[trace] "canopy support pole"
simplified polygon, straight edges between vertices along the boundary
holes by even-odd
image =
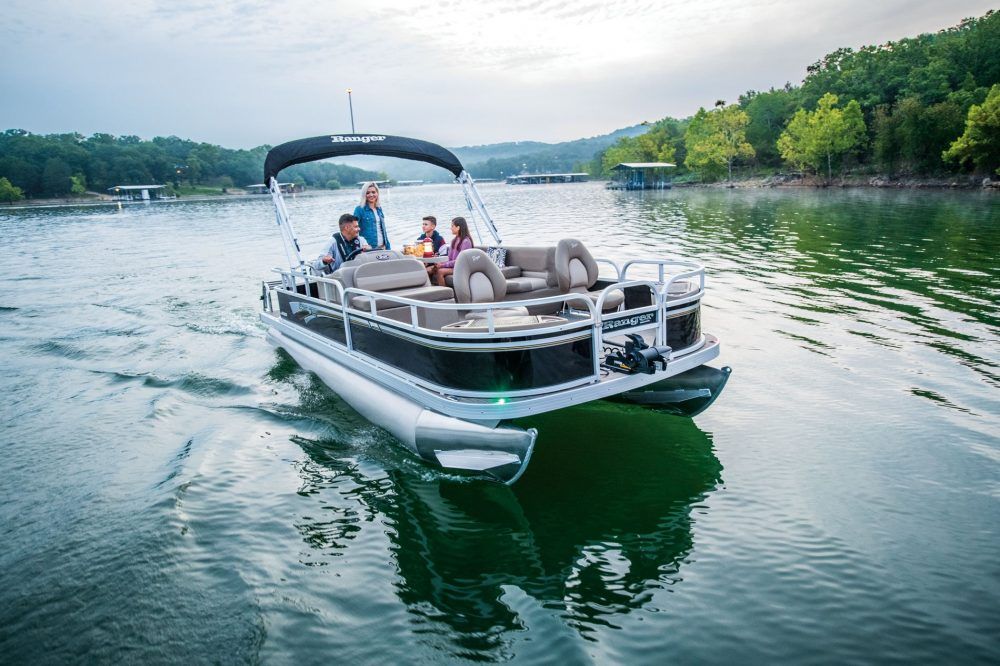
[[[474,207],[485,222],[489,231],[497,245],[502,245],[502,240],[496,227],[486,208],[485,204],[476,189],[472,177],[467,171],[463,170],[456,179],[462,186],[471,212]]]
[[[282,234],[283,246],[289,266],[292,270],[304,268],[304,264],[300,252],[300,248],[291,222],[276,178],[271,177],[268,185],[275,208],[277,223]]]

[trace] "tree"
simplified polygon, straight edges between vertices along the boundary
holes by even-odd
[[[689,125],[685,137],[687,152],[685,165],[704,174],[716,175],[725,166],[728,170],[728,179],[732,181],[732,166],[735,159],[740,158],[748,159],[755,156],[754,148],[746,141],[746,129],[750,120],[748,114],[735,104],[727,106],[719,106],[711,111],[707,111],[703,108],[699,109]]]
[[[789,83],[782,89],[771,89],[766,92],[749,91],[740,97],[740,104],[750,117],[750,122],[746,129],[747,140],[754,149],[758,161],[765,164],[776,165],[780,164],[780,155],[777,150],[776,145],[779,136],[799,105],[799,93]]]
[[[0,177],[0,202],[5,202],[10,204],[16,201],[22,200],[24,196],[21,188],[14,186],[6,177]]]
[[[926,106],[917,97],[905,97],[890,111],[884,106],[876,109],[873,125],[874,134],[873,143],[874,158],[883,170],[891,173],[898,167],[905,171],[919,173],[934,173],[946,168],[941,155],[962,131],[965,114],[957,103],[950,100]]]
[[[70,193],[76,196],[83,196],[86,192],[86,179],[83,173],[79,173],[71,177],[71,184]]]
[[[60,158],[52,157],[46,161],[42,176],[43,186],[44,193],[49,196],[61,196],[69,193],[72,185],[71,178],[71,170],[70,165]]]
[[[811,166],[818,174],[825,160],[828,171],[828,178],[832,180],[832,161],[834,156],[840,156],[860,145],[865,138],[866,128],[860,106],[856,100],[852,100],[843,108],[836,108],[838,97],[830,92],[820,98],[816,111],[811,112],[799,108],[778,140],[778,148],[783,158],[801,167]]]
[[[1000,173],[1000,83],[992,86],[983,104],[970,106],[964,132],[942,155],[944,159],[957,162],[965,166],[971,163],[980,171]]]

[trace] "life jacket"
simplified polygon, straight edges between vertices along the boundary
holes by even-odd
[[[351,254],[362,249],[360,235],[351,241],[345,240],[340,232],[335,232],[333,236],[338,248],[342,261],[347,261]]]

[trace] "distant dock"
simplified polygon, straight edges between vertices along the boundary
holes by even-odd
[[[589,179],[589,174],[585,173],[551,173],[547,174],[522,174],[514,176],[508,176],[505,183],[516,185],[585,182]]]

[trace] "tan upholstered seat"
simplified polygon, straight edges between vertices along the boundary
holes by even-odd
[[[382,261],[369,261],[358,266],[353,272],[353,286],[364,290],[383,292],[396,296],[431,302],[446,301],[453,298],[453,291],[446,287],[431,286],[426,271],[421,263],[413,259],[387,259]],[[362,295],[353,295],[350,301],[352,307],[365,310],[370,308],[370,297]],[[375,306],[377,310],[401,306],[398,302],[385,298],[375,298]]]
[[[507,281],[500,270],[483,250],[472,248],[459,254],[454,271],[454,285],[455,299],[457,303],[489,303],[502,302],[507,293]],[[495,316],[507,316],[528,315],[527,310],[521,306],[494,310]],[[470,311],[465,317],[470,318],[485,317],[486,310]]]
[[[561,293],[586,293],[596,304],[601,292],[590,291],[592,286],[597,282],[599,271],[597,263],[582,242],[575,239],[564,239],[559,242],[555,251],[555,269]],[[624,293],[618,289],[610,292],[606,297],[602,308],[604,312],[616,310],[624,300]]]

